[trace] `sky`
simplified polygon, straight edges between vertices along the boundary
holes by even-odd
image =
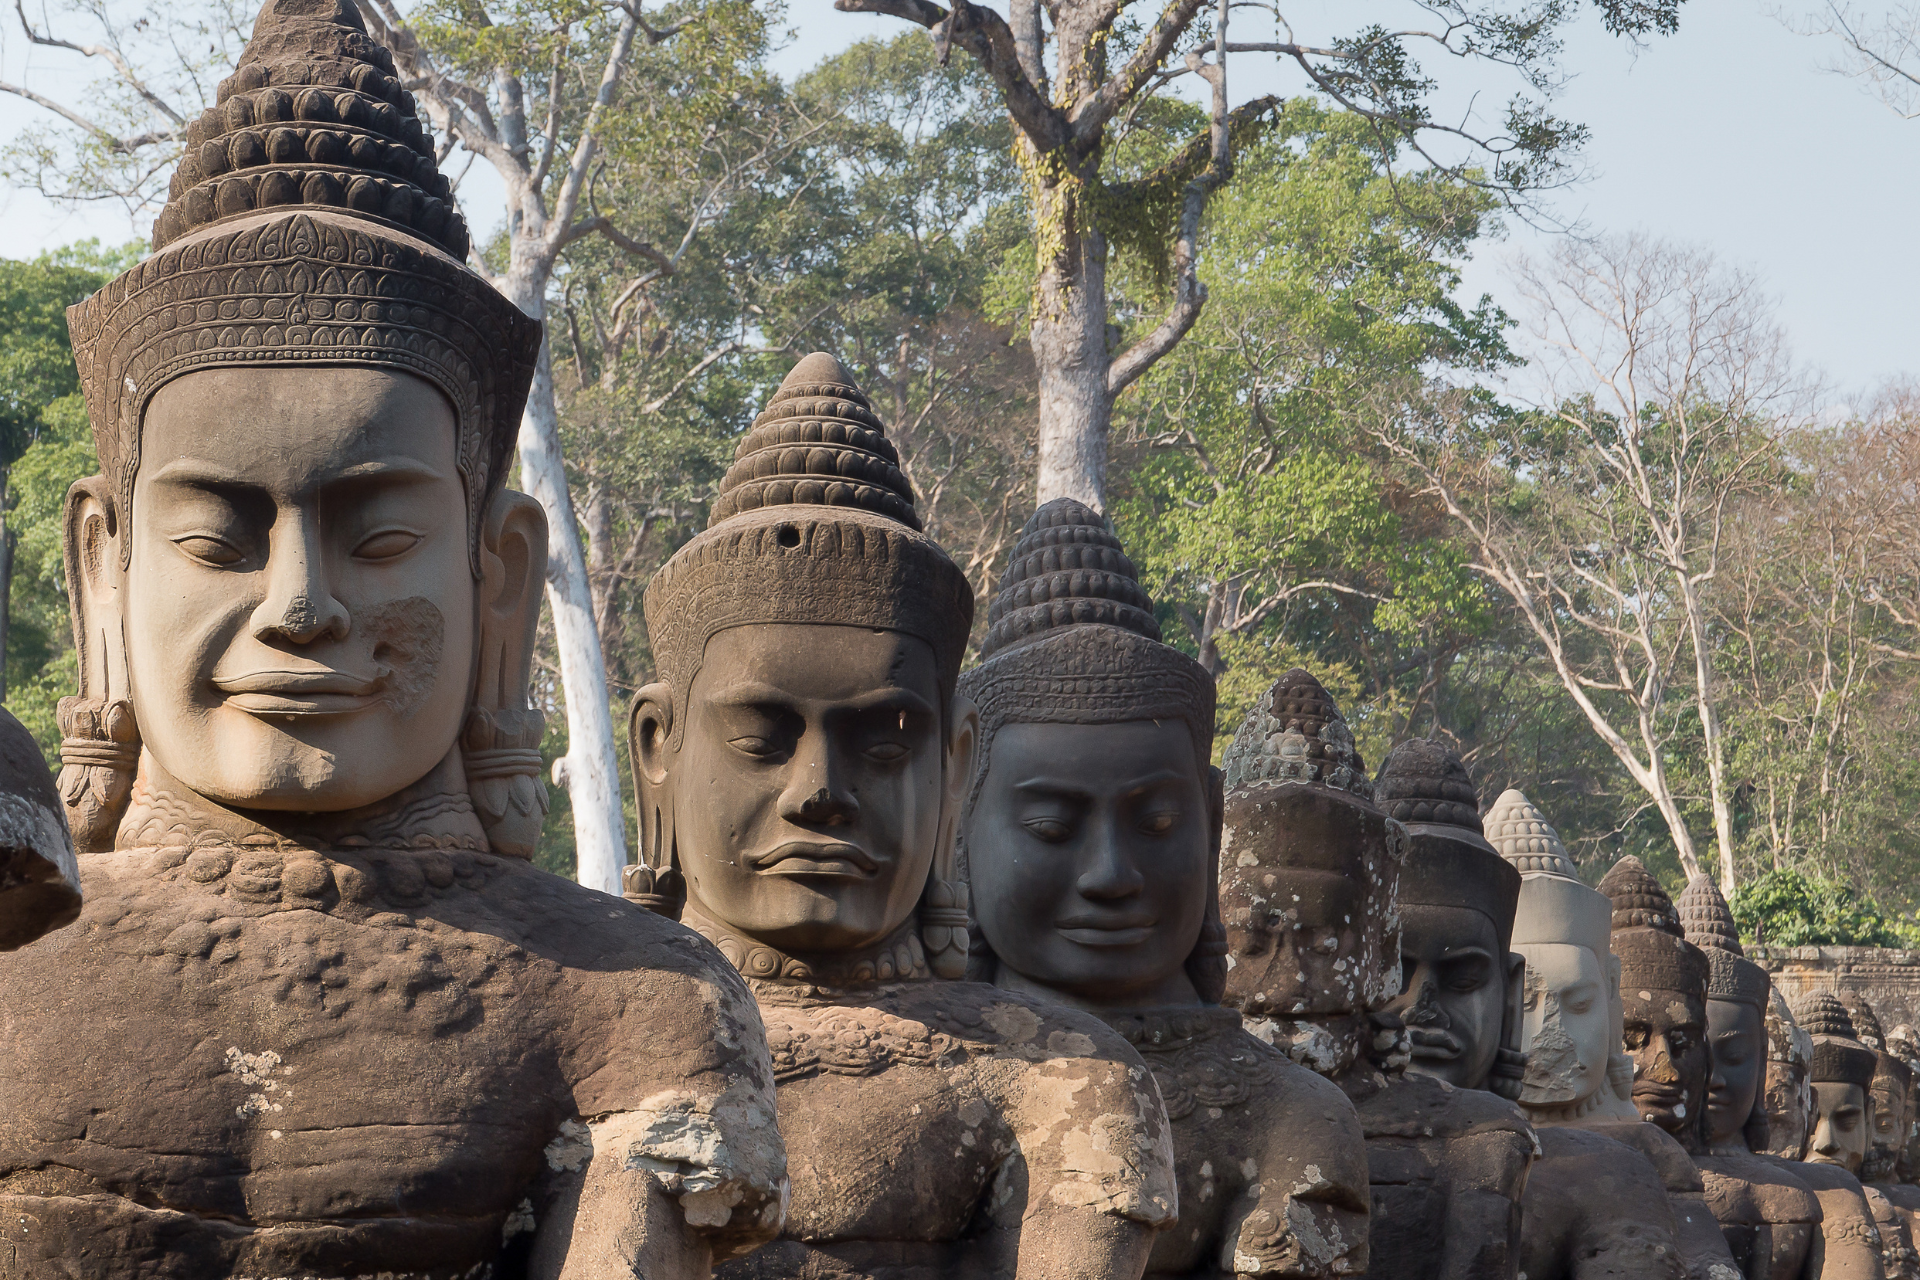
[[[1574,75],[1556,100],[1556,112],[1590,128],[1585,180],[1547,200],[1552,217],[1590,234],[1639,232],[1712,253],[1760,276],[1800,359],[1845,398],[1920,369],[1920,336],[1902,299],[1920,298],[1920,262],[1908,221],[1920,206],[1920,120],[1902,121],[1855,81],[1825,70],[1838,54],[1832,42],[1796,33],[1764,0],[1691,0],[1682,7],[1679,33],[1635,47],[1605,34],[1590,16],[1569,32],[1563,63]],[[116,206],[60,209],[29,193],[0,192],[0,254],[23,257],[88,235],[119,243],[139,232]],[[829,0],[788,0],[786,16],[793,33],[775,63],[788,76],[860,38],[893,35],[906,25],[895,19],[835,12]],[[1461,292],[1470,303],[1484,292],[1505,303],[1513,295],[1505,274],[1511,254],[1548,250],[1554,235],[1511,220],[1501,240],[1484,246],[1466,269]],[[74,85],[68,56],[27,49],[15,30],[0,44],[0,79],[52,92]],[[1357,9],[1376,7],[1326,0],[1294,15],[1299,39],[1312,42],[1353,29]],[[1300,90],[1296,79],[1256,73],[1247,58],[1236,65],[1233,97]],[[477,165],[461,194],[483,232],[500,201]],[[0,137],[12,137],[39,112],[18,98],[0,93]],[[1483,75],[1489,101],[1503,100],[1510,86]],[[1435,66],[1466,83],[1471,72]]]

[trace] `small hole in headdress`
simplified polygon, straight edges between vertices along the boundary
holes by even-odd
[[[781,548],[797,548],[800,544],[800,534],[798,529],[790,524],[779,524],[775,530],[776,539]]]

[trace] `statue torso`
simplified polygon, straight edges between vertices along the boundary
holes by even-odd
[[[1820,1236],[1821,1275],[1824,1280],[1882,1280],[1884,1272],[1879,1234],[1859,1178],[1836,1165],[1782,1161],[1788,1172],[1812,1191],[1823,1209]]]
[[[1737,1265],[1748,1280],[1797,1280],[1805,1271],[1813,1239],[1822,1219],[1821,1203],[1806,1184],[1777,1162],[1757,1155],[1737,1153],[1703,1156],[1696,1161],[1703,1181],[1707,1205],[1721,1227]]]
[[[506,1242],[537,1228],[542,1179],[582,1160],[579,1117],[658,1106],[671,1093],[766,1097],[765,1062],[753,1048],[758,1019],[737,976],[692,932],[514,860],[457,848],[313,850],[208,846],[124,850],[82,859],[86,909],[74,927],[0,960],[7,1000],[0,1046],[0,1180],[4,1180],[5,1232],[18,1260],[91,1254],[90,1276],[453,1275],[494,1263]],[[723,1180],[777,1181],[777,1162],[751,1134],[739,1133]]]
[[[1589,1277],[1632,1276],[1676,1280],[1684,1273],[1675,1240],[1675,1225],[1664,1187],[1652,1166],[1638,1152],[1603,1135],[1572,1127],[1548,1126],[1536,1130],[1543,1153],[1529,1174],[1524,1201],[1523,1236],[1520,1270],[1531,1280],[1585,1280]]]
[[[920,1278],[1013,1274],[1012,1244],[1029,1203],[1084,1205],[1155,1226],[1174,1217],[1174,1189],[1167,1180],[1168,1138],[1148,1074],[1122,1040],[1094,1018],[983,984],[936,980],[845,988],[783,982],[756,983],[778,1082],[778,1106],[794,1189],[782,1239],[719,1270],[730,1280],[801,1276]]]
[[[1488,1092],[1456,1089],[1434,1078],[1357,1069],[1340,1080],[1359,1113],[1366,1142],[1372,1200],[1369,1275],[1388,1280],[1443,1280],[1511,1276],[1517,1263],[1521,1222],[1521,1198],[1537,1145],[1531,1129],[1518,1107]]]
[[[1316,1276],[1353,1274],[1365,1267],[1368,1193],[1364,1149],[1354,1109],[1338,1088],[1245,1031],[1233,1010],[1204,1006],[1111,1014],[1106,1019],[1138,1049],[1154,1075],[1171,1120],[1179,1183],[1180,1222],[1156,1239],[1148,1276],[1188,1276],[1217,1268],[1230,1274]]]

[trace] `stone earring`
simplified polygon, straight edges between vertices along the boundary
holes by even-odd
[[[59,699],[56,715],[62,734],[59,789],[76,849],[81,852],[111,851],[118,825],[126,807],[139,759],[140,741],[131,703],[72,696]]]
[[[544,734],[544,715],[537,707],[519,710],[475,707],[469,714],[461,735],[462,758],[470,796],[494,853],[528,859],[534,855],[549,805],[544,779],[545,766],[539,747]]]
[[[668,919],[679,921],[686,901],[686,882],[676,865],[676,836],[669,800],[646,807],[644,793],[641,820],[641,861],[624,867],[622,873],[622,897]]]
[[[937,876],[930,876],[919,909],[920,934],[929,967],[936,976],[959,981],[966,976],[969,947],[969,887],[965,882],[944,880]]]

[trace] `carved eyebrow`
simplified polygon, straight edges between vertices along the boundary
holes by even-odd
[[[833,711],[857,714],[873,712],[903,711],[911,714],[932,716],[935,709],[924,699],[910,690],[896,687],[877,690],[833,704]],[[758,681],[741,681],[715,690],[708,701],[722,706],[745,709],[760,706],[789,706],[814,700],[796,696],[787,690]]]
[[[1042,775],[1014,783],[1014,789],[1089,798],[1093,795],[1093,790],[1077,782],[1046,777]],[[1172,770],[1159,770],[1127,781],[1116,788],[1119,795],[1128,796],[1149,788],[1183,781],[1184,775]]]
[[[247,488],[264,488],[259,482],[229,468],[205,460],[188,457],[174,459],[154,472],[153,482],[214,491]],[[328,486],[340,481],[373,479],[385,482],[432,481],[444,478],[442,472],[416,459],[403,457],[367,460],[345,468],[325,481]]]

